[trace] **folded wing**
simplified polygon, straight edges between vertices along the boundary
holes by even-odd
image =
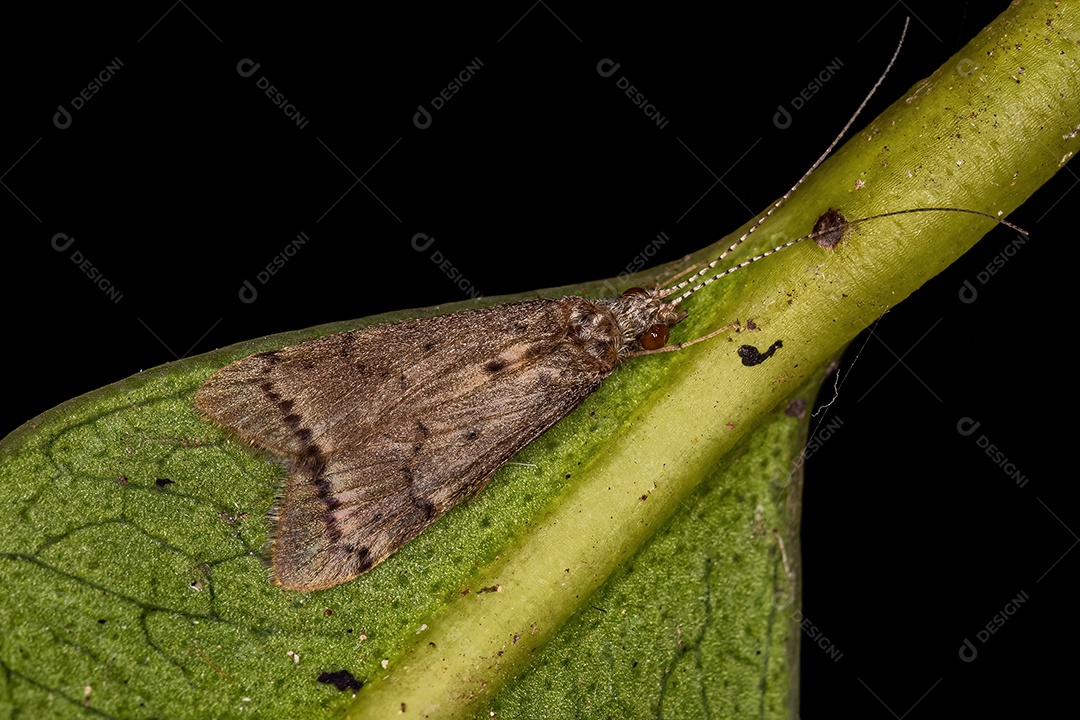
[[[580,345],[566,340],[576,298],[538,301],[387,325],[324,337],[280,350],[254,354],[222,369],[201,386],[195,403],[205,416],[255,445],[285,458],[291,467],[276,514],[276,529],[272,549],[274,582],[298,590],[324,589],[353,578],[382,561],[457,503],[480,491],[496,469],[586,398],[615,367],[597,363]]]

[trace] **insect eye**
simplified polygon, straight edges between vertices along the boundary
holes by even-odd
[[[648,294],[646,290],[640,287],[633,287],[624,291],[621,296],[624,298],[637,295],[646,295]]]
[[[669,327],[665,324],[656,324],[647,329],[642,335],[639,342],[644,350],[655,350],[665,346],[669,336]]]

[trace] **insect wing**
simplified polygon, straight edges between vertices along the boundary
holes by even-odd
[[[611,371],[584,357],[584,349],[566,341],[571,309],[566,300],[544,300],[374,327],[330,336],[244,358],[220,370],[199,389],[195,404],[207,417],[254,444],[289,460],[290,470],[279,505],[272,549],[274,581],[286,587],[305,591],[330,587],[358,576],[390,555],[450,508],[481,490],[497,468],[585,399]]]

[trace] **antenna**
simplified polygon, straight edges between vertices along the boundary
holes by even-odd
[[[840,219],[838,224],[833,224],[782,244],[727,269],[697,284],[669,303],[674,307],[694,293],[715,281],[760,260],[805,240],[819,238],[839,232],[844,233],[848,228],[874,220],[906,214],[937,212],[951,212],[971,214],[987,218],[1027,236],[1028,232],[1013,223],[984,212],[962,208],[940,207],[927,207],[887,212],[849,221],[834,211],[829,212]],[[700,278],[701,272],[687,280],[662,292],[662,297],[667,297],[688,284],[695,276]],[[723,255],[707,267],[713,268]],[[739,244],[746,236],[744,235],[735,245]]]
[[[818,238],[838,231],[842,234],[850,227],[873,220],[904,214],[931,212],[951,212],[966,213],[985,217],[1019,232],[1027,237],[1028,233],[1016,225],[984,212],[962,208],[937,207],[908,209],[877,214],[848,222],[838,213],[831,211],[839,219],[839,223],[792,240],[729,268],[696,284],[695,281],[704,276],[744,242],[799,188],[832,152],[853,124],[880,86],[898,58],[909,26],[910,18],[905,18],[903,29],[895,50],[886,67],[875,84],[833,141],[797,182],[778,200],[742,235],[729,247],[715,259],[682,281],[662,291],[660,296],[666,298],[691,285],[690,289],[669,302],[675,307],[691,295],[713,282],[753,263],[805,240]]]

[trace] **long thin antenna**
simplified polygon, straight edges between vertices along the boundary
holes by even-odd
[[[964,208],[938,207],[925,207],[886,212],[846,222],[844,226],[848,227],[874,220],[899,215],[926,212],[951,212],[966,213],[985,217],[1020,233],[1025,236],[1030,235],[1026,230],[1006,220],[997,217],[988,213]],[[823,230],[809,235],[801,239],[808,239],[826,234],[829,230]]]
[[[870,221],[888,217],[907,214],[933,212],[954,212],[971,214],[987,218],[1027,236],[1028,232],[1013,223],[984,212],[963,208],[934,207],[930,208],[918,208],[887,212],[844,222],[839,226],[831,226],[792,240],[744,261],[702,281],[670,302],[672,306],[677,305],[694,293],[715,281],[762,259],[800,242],[836,233],[837,231],[844,232],[849,228]],[[675,291],[688,283],[684,282],[673,288]]]
[[[880,86],[898,58],[908,27],[910,18],[905,18],[904,26],[898,43],[893,55],[882,74],[837,136],[822,154],[796,183],[740,237],[726,250],[714,260],[680,283],[665,290],[661,296],[666,297],[690,285],[697,279],[705,275],[740,245],[778,209],[783,205],[794,192],[820,165],[833,151],[858,117]],[[754,259],[759,259],[787,246],[786,244]],[[677,303],[689,295],[688,293],[672,302]],[[697,287],[706,285],[718,278],[713,278]],[[726,274],[734,269],[721,274]]]

